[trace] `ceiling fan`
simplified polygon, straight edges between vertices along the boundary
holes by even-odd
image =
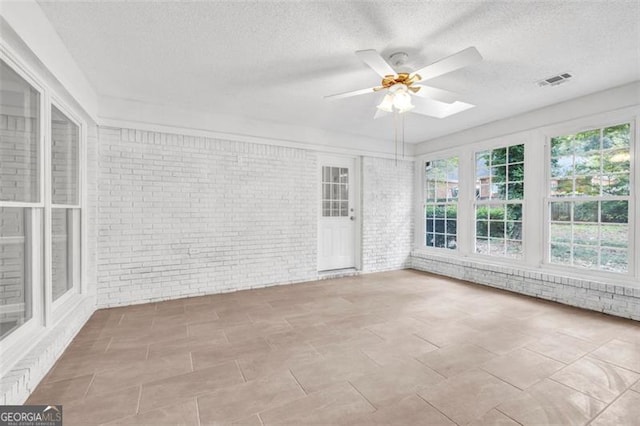
[[[378,118],[392,112],[403,113],[408,111],[437,118],[443,118],[474,107],[474,105],[456,100],[457,95],[451,92],[423,85],[418,83],[425,81],[481,61],[482,57],[475,47],[470,47],[413,72],[396,72],[391,66],[377,51],[372,49],[356,51],[356,55],[383,79],[379,86],[326,96],[325,99],[338,99],[386,90],[384,98],[380,104],[374,118]],[[389,56],[396,67],[404,65],[408,55],[403,52],[398,52]]]

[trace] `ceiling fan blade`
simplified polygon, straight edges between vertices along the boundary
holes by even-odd
[[[378,108],[376,108],[376,112],[374,116],[374,119],[378,119],[385,116],[389,115],[390,113],[386,111],[384,111]]]
[[[420,76],[420,81],[428,80],[453,71],[467,66],[482,60],[482,57],[475,47],[469,47],[459,52],[444,58],[432,64],[426,66],[418,70],[411,74],[413,76],[417,74]]]
[[[361,50],[355,52],[358,57],[366,64],[376,72],[380,77],[384,77],[388,75],[396,75],[396,73],[393,69],[383,58],[376,50],[371,49],[367,50]]]
[[[451,103],[446,103],[426,98],[413,97],[412,100],[415,107],[410,112],[421,114],[437,118],[444,118],[474,107],[474,105],[458,101]]]
[[[324,99],[334,100],[335,99],[340,99],[355,96],[369,93],[373,93],[377,87],[371,87],[373,88],[369,88],[352,91],[331,95],[325,96]]]
[[[448,103],[452,103],[456,101],[460,96],[458,94],[448,91],[428,86],[415,84],[410,87],[419,87],[420,89],[416,92],[412,92],[415,96],[432,99],[443,102]]]

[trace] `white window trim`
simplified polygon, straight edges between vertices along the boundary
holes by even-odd
[[[86,123],[66,104],[53,93],[50,99],[48,112],[51,116],[51,108],[55,107],[62,113],[74,124],[78,127],[79,146],[78,195],[78,204],[49,204],[49,213],[53,208],[70,209],[80,209],[80,230],[79,247],[75,247],[72,256],[80,261],[79,277],[72,279],[73,286],[56,300],[52,301],[52,293],[47,296],[47,300],[51,304],[48,324],[55,324],[71,309],[81,301],[80,295],[86,291],[84,268],[85,261],[83,235],[86,233],[83,227],[83,218],[85,214],[85,198],[86,148]],[[51,149],[52,145],[51,120],[50,116],[47,136],[45,143],[49,150],[46,166],[46,176],[51,177]],[[45,287],[52,291],[52,258],[51,252],[44,270],[48,272],[49,284]],[[45,234],[52,238],[51,229],[51,218],[49,217],[48,232],[45,228]],[[52,251],[51,240],[44,250]],[[50,187],[47,195],[51,196]]]
[[[459,237],[460,233],[458,229],[461,222],[459,217],[460,211],[460,198],[462,189],[460,183],[462,180],[460,177],[461,170],[460,165],[460,158],[458,154],[453,154],[449,155],[425,156],[427,157],[418,161],[419,167],[421,171],[420,187],[421,189],[418,195],[421,206],[419,213],[421,228],[416,236],[416,244],[421,248],[427,250],[433,250],[434,252],[443,253],[457,252],[460,250]],[[454,158],[458,158],[458,196],[455,201],[435,202],[427,202],[426,197],[426,176],[425,163]],[[426,223],[425,210],[428,204],[433,204],[456,205],[456,248],[452,249],[445,247],[426,246]]]
[[[613,113],[602,114],[594,118],[585,118],[547,128],[544,132],[545,144],[545,167],[544,174],[545,178],[544,213],[544,235],[543,264],[545,268],[556,271],[574,274],[586,274],[606,280],[615,281],[621,280],[635,282],[637,287],[640,276],[640,262],[636,249],[640,247],[638,232],[639,221],[636,213],[640,207],[639,172],[640,162],[638,145],[639,130],[637,124],[640,118],[637,114]],[[631,128],[630,132],[632,139],[630,144],[631,166],[629,182],[631,186],[629,197],[629,245],[628,249],[629,261],[627,273],[585,268],[568,265],[562,265],[551,263],[548,249],[550,244],[550,215],[548,207],[550,202],[570,201],[568,202],[620,200],[618,197],[552,197],[550,193],[550,183],[551,139],[557,136],[577,133],[594,129],[600,129],[623,123],[630,123]]]
[[[415,225],[414,251],[425,254],[442,255],[442,250],[423,246],[421,240],[425,231],[423,218],[424,202],[424,162],[457,155],[459,159],[460,174],[460,186],[458,216],[458,250],[448,250],[446,254],[460,258],[478,261],[495,266],[503,266],[530,271],[546,272],[583,279],[596,279],[605,283],[640,288],[640,221],[637,217],[640,213],[640,105],[635,105],[550,125],[479,141],[474,143],[416,156],[415,173]],[[547,243],[549,239],[547,203],[550,153],[549,149],[550,139],[557,135],[573,133],[630,121],[632,126],[631,161],[632,167],[630,179],[632,186],[630,200],[630,241],[629,245],[630,255],[629,274],[624,274],[551,264],[545,261]],[[524,259],[510,259],[473,253],[474,219],[469,213],[473,211],[472,189],[475,183],[475,173],[474,152],[481,151],[519,143],[525,143],[525,198],[523,208],[523,239]],[[543,232],[531,232],[537,229]]]
[[[45,83],[45,79],[36,74],[15,51],[4,42],[0,40],[0,58],[40,94],[40,137],[39,146],[40,150],[39,167],[40,172],[39,199],[37,203],[11,202],[0,202],[1,207],[39,208],[43,232],[37,238],[43,250],[35,250],[33,262],[32,314],[31,319],[0,341],[0,375],[4,375],[34,346],[46,335],[47,330],[57,324],[62,318],[81,304],[87,292],[86,271],[87,256],[86,249],[86,160],[87,125],[74,108],[67,105],[56,93],[56,89]],[[50,192],[46,185],[50,180],[50,122],[52,104],[61,111],[79,127],[80,160],[79,179],[79,204],[64,208],[80,208],[80,237],[79,258],[81,263],[79,276],[80,284],[74,293],[68,292],[58,300],[54,309],[51,297],[51,225],[50,210]],[[44,268],[36,268],[35,264],[42,264]],[[41,255],[44,259],[36,258]]]

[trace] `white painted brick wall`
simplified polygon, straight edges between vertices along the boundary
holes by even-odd
[[[126,129],[100,128],[100,137],[98,200],[98,306],[104,307],[223,292],[317,279],[317,152],[299,149]],[[412,238],[412,215],[413,168],[411,162],[379,159],[364,157],[363,164],[363,271],[370,272],[405,267],[409,255]]]
[[[411,258],[411,268],[434,273],[507,290],[569,305],[636,320],[640,320],[640,288],[632,288],[619,285],[612,285],[590,280],[568,277],[546,272],[533,272],[505,266],[486,265],[478,261],[458,259],[450,256],[443,256],[425,253],[421,251],[413,251]]]
[[[413,201],[414,169],[412,161],[395,160],[369,157],[364,157],[362,164],[363,187],[362,206],[363,221],[362,226],[362,236],[363,272],[375,272],[407,268],[413,240]]]
[[[298,149],[124,129],[101,128],[100,133],[98,221],[98,303],[100,307],[121,305],[311,280],[316,278],[316,218],[317,210],[316,153]]]

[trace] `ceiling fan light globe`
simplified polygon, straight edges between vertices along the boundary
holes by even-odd
[[[403,92],[397,92],[394,96],[393,101],[393,105],[396,109],[401,110],[405,110],[408,108],[413,108],[410,95],[405,91]]]
[[[388,93],[384,97],[382,101],[377,107],[379,109],[386,112],[393,112],[394,100],[394,96]]]

